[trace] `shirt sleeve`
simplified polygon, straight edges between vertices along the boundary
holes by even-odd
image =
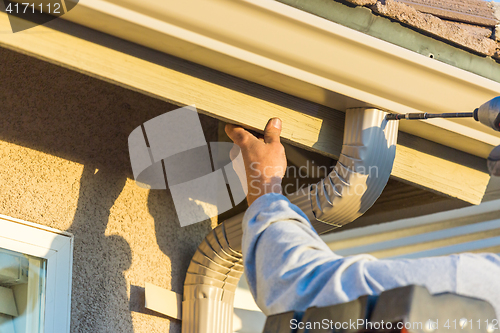
[[[493,254],[466,254],[408,260],[378,260],[374,257],[366,254],[343,257],[332,252],[314,230],[304,213],[296,206],[290,203],[284,196],[276,194],[266,194],[255,201],[246,212],[243,221],[243,241],[242,246],[246,277],[251,291],[257,304],[266,315],[280,313],[293,310],[302,311],[312,306],[326,306],[351,301],[363,295],[378,294],[384,290],[413,284],[425,286],[431,293],[452,292],[489,301],[494,307],[498,317],[500,317],[500,287],[497,280],[500,275],[500,256]]]

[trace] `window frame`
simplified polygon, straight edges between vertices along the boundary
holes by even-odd
[[[5,249],[22,253],[45,259],[47,261],[46,268],[47,271],[44,310],[44,333],[70,333],[71,294],[72,278],[73,243],[74,237],[70,233],[47,227],[37,224],[6,216],[0,214],[0,247]]]

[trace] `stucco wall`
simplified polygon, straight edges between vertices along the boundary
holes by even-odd
[[[148,282],[181,293],[185,271],[194,251],[215,221],[208,221],[182,228],[179,225],[171,197],[168,191],[151,191],[139,188],[133,183],[126,139],[130,132],[145,121],[177,107],[42,61],[0,48],[0,213],[73,233],[75,237],[71,322],[72,332],[137,332],[180,332],[180,323],[143,309],[144,283]],[[208,141],[216,141],[217,120],[201,116],[202,122]]]

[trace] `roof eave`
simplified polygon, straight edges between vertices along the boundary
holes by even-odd
[[[88,0],[79,4],[73,10],[64,15],[64,19],[164,52],[303,98],[340,110],[348,108],[369,105],[393,112],[447,112],[472,110],[491,98],[500,95],[500,83],[496,82],[449,65],[278,2],[267,0],[191,0],[178,2],[174,5],[149,0],[138,2],[130,0],[113,3],[99,0]],[[401,124],[402,130],[435,142],[485,158],[493,146],[500,144],[500,134],[469,120],[456,121],[438,119]]]

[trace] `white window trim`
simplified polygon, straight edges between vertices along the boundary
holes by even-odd
[[[44,333],[70,333],[70,328],[71,293],[72,271],[73,245],[73,234],[6,216],[0,214],[0,247],[9,250],[19,252],[47,260],[47,265],[45,309]]]

